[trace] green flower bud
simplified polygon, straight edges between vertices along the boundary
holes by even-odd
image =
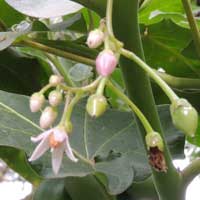
[[[86,109],[89,115],[93,117],[98,117],[100,116],[106,111],[107,107],[107,102],[106,98],[102,95],[100,95],[94,94],[89,97],[87,102]]]
[[[170,107],[170,110],[172,118],[173,123],[176,127],[177,128],[184,132],[187,136],[194,137],[196,131],[198,126],[198,114],[194,107],[186,100],[184,99],[178,99],[178,100],[172,103]]]
[[[63,99],[61,92],[60,92],[56,90],[52,91],[51,91],[48,98],[49,99],[49,103],[50,105],[55,107],[59,105],[62,101],[62,97]]]
[[[148,133],[145,138],[148,149],[156,147],[161,151],[165,150],[164,149],[163,139],[162,138],[159,133],[158,133],[154,131],[149,133]]]

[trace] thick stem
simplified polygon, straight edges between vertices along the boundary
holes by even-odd
[[[146,117],[156,131],[161,133],[162,137],[164,138],[162,129],[160,123],[156,108],[155,103],[152,92],[150,83],[149,78],[145,72],[135,63],[121,56],[120,62],[122,69],[129,97],[133,100]],[[114,24],[114,32],[118,39],[124,43],[126,49],[133,51],[136,55],[143,59],[144,59],[143,50],[142,50],[140,34],[138,22],[138,0],[119,0],[114,2],[114,16],[113,20]],[[154,180],[155,185],[157,190],[159,194],[160,200],[168,200],[170,199],[183,200],[182,196],[181,185],[181,179],[180,175],[174,167],[172,163],[171,157],[168,149],[165,143],[164,153],[168,169],[167,173],[160,173],[152,169]],[[143,138],[145,143],[145,131],[138,121],[139,128]]]
[[[188,0],[182,0],[182,3],[184,7],[187,17],[191,30],[194,42],[196,49],[197,52],[199,57],[200,57],[200,33],[198,27],[197,22],[196,22],[192,12],[192,7],[191,9],[190,1]]]
[[[198,160],[195,160],[188,166],[182,171],[183,179],[183,185],[187,187],[196,176],[200,174],[200,159],[196,159]]]

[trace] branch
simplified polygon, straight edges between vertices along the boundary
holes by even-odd
[[[189,185],[192,180],[198,175],[200,174],[200,159],[196,159],[198,160],[195,160],[188,166],[182,171],[183,181],[184,186],[186,186],[186,188],[188,184]]]
[[[93,66],[95,64],[94,60],[84,57],[71,53],[54,48],[50,47],[47,46],[37,42],[29,40],[23,40],[14,44],[17,45],[21,45],[31,47],[48,53],[56,55],[62,57],[82,63]]]
[[[200,89],[200,79],[186,78],[182,77],[178,77],[167,74],[168,73],[158,72],[156,69],[155,71],[160,78],[161,78],[169,85],[174,88],[181,89]]]

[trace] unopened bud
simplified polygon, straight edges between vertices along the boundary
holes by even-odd
[[[35,93],[31,96],[30,101],[30,108],[31,112],[38,112],[42,107],[45,101],[45,98],[43,94],[37,93]]]
[[[56,75],[51,75],[50,80],[49,78],[49,83],[55,86],[56,86],[61,83],[62,83],[64,79],[63,78],[62,76]]]
[[[57,111],[53,108],[49,106],[50,107],[46,107],[44,111],[43,111],[41,116],[40,119],[40,127],[44,129],[49,128],[54,122],[57,116]]]
[[[98,117],[102,115],[106,110],[107,106],[107,102],[106,98],[102,95],[100,95],[94,94],[89,97],[87,102],[86,109],[89,115],[93,117]]]
[[[185,99],[178,99],[178,100],[173,102],[170,107],[170,110],[172,118],[173,123],[176,127],[177,128],[184,132],[187,136],[194,137],[196,131],[198,126],[198,114],[194,107]]]
[[[109,76],[115,69],[117,65],[118,61],[118,60],[114,53],[110,50],[105,50],[101,52],[100,53],[97,57],[96,60],[96,69],[99,74],[99,75],[104,76]]]
[[[155,132],[151,132],[147,134],[145,138],[147,147],[148,147],[148,149],[157,147],[160,151],[163,151],[164,149],[163,139],[162,138],[159,133],[158,133],[154,131]]]
[[[50,105],[55,107],[59,105],[62,101],[62,97],[63,99],[62,94],[62,93],[56,90],[52,91],[51,91],[48,98],[49,99],[49,103]]]
[[[97,29],[96,29],[92,31],[91,31],[88,36],[86,44],[87,44],[89,48],[96,48],[100,46],[103,42],[104,38],[104,34],[101,30]]]

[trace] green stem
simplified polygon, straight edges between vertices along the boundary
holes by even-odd
[[[75,97],[72,99],[67,108],[67,111],[65,113],[65,117],[64,115],[65,121],[70,121],[71,119],[72,112],[74,107],[80,99],[82,96],[82,92],[77,92],[79,93],[76,93]]]
[[[146,118],[136,105],[122,92],[116,87],[110,82],[112,81],[108,81],[107,84],[107,86],[123,100],[132,110],[137,116],[140,120],[144,127],[146,131],[146,133],[154,132],[153,131],[153,130],[150,124]]]
[[[61,88],[65,91],[74,92],[72,93],[83,92],[89,92],[96,88],[102,78],[100,75],[97,79],[90,84],[82,87],[71,87],[64,85],[59,85],[60,87]]]
[[[61,125],[65,125],[66,119],[66,115],[68,111],[68,107],[70,103],[71,99],[71,94],[72,96],[71,92],[68,92],[66,96],[65,106],[64,109],[62,117],[59,124]]]
[[[152,168],[153,178],[155,186],[159,196],[160,200],[168,200],[170,199],[183,200],[183,193],[181,186],[181,177],[173,165],[170,153],[165,140],[158,115],[153,96],[149,78],[146,72],[135,62],[121,55],[120,61],[120,65],[122,69],[123,75],[125,81],[128,94],[131,101],[134,101],[137,106],[142,112],[150,123],[154,130],[160,133],[164,141],[164,155],[168,169],[166,173],[158,172]],[[142,46],[140,33],[138,19],[138,0],[118,0],[114,2],[113,15],[114,29],[114,33],[118,39],[124,43],[125,48],[135,53],[136,55],[144,60],[144,56]],[[139,120],[136,120],[138,126],[145,145],[145,140],[146,132],[141,124]],[[146,149],[146,150],[148,154],[148,150]]]
[[[107,4],[106,15],[106,22],[108,34],[112,37],[114,37],[114,35],[112,25],[112,20],[113,6],[113,0],[107,0]]]
[[[109,80],[107,79],[109,78],[106,77],[102,78],[98,86],[96,93],[98,95],[102,95],[104,93],[104,89],[107,81]]]
[[[159,77],[152,68],[148,66],[145,62],[136,55],[130,51],[129,50],[121,49],[121,54],[126,57],[138,64],[139,66],[143,68],[143,70],[147,72],[150,77],[159,85],[169,98],[171,101],[172,102],[178,99],[179,98],[173,91],[166,83],[166,82]]]
[[[197,23],[195,20],[190,3],[190,1],[188,0],[182,0],[182,3],[186,13],[187,17],[191,30],[194,42],[198,56],[200,57],[200,34]]]
[[[167,74],[168,73],[159,72],[156,70],[154,70],[157,75],[169,85],[174,88],[181,89],[200,89],[200,79],[196,79],[188,78],[178,77]]]
[[[67,85],[72,86],[74,86],[74,83],[73,82],[68,75],[68,73],[66,69],[64,67],[59,61],[57,57],[49,54],[47,53],[45,54],[48,59],[49,59],[59,72],[64,78],[64,79],[67,84]]]
[[[52,87],[54,86],[52,84],[48,84],[42,88],[39,92],[41,94],[43,94]]]
[[[195,160],[188,166],[182,171],[183,178],[183,182],[184,186],[188,186],[195,177],[200,174],[200,159],[196,159],[198,160]]]
[[[16,44],[23,45],[37,49],[48,53],[56,55],[62,57],[82,63],[89,65],[95,65],[95,64],[94,60],[83,57],[72,53],[66,52],[61,50],[46,46],[47,45],[40,44],[40,43],[29,40],[26,39],[16,43]]]

